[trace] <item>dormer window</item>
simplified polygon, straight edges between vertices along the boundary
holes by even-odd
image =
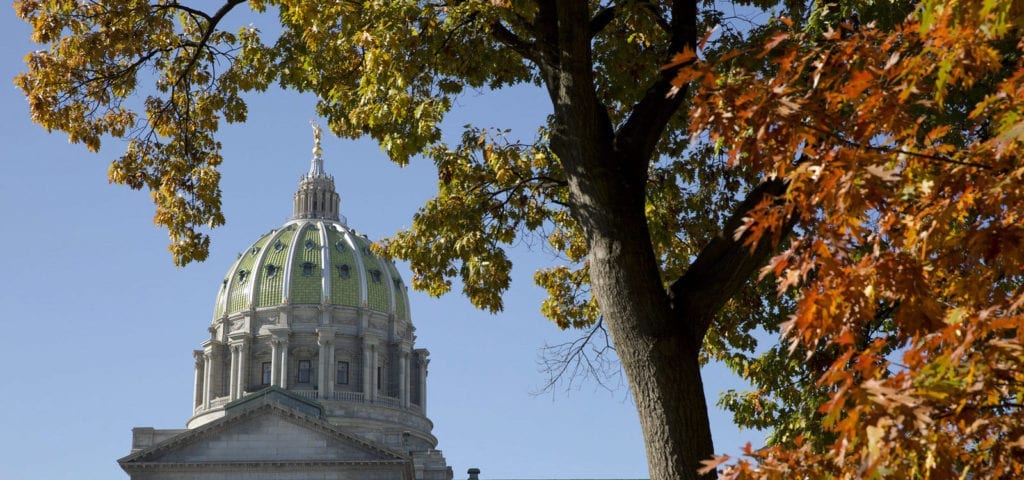
[[[312,250],[316,248],[316,243],[312,240],[307,240],[304,245],[307,250]]]
[[[249,271],[243,269],[237,272],[238,278],[239,283],[244,284],[246,281],[248,277],[249,273]]]
[[[277,240],[274,245],[274,248],[275,252],[279,252],[280,251],[284,248],[284,244],[279,240]]]
[[[401,280],[396,278],[393,281],[395,288],[399,290],[402,289],[402,284]]]
[[[227,285],[228,285],[229,279],[228,278],[224,278],[222,282],[222,289],[226,289]]]
[[[336,266],[338,272],[338,276],[343,279],[349,279],[351,275],[349,265],[345,264],[340,264]]]
[[[335,245],[336,250],[340,253],[344,253],[346,248],[344,242],[339,240]]]
[[[313,270],[315,265],[311,262],[306,262],[302,264],[302,270],[303,276],[312,276],[313,274]]]
[[[267,277],[270,278],[274,278],[277,274],[280,269],[277,265],[269,264],[265,267]]]
[[[260,250],[261,249],[257,246],[253,246],[251,250],[250,249],[250,253],[252,256],[256,256]]]
[[[372,279],[374,283],[378,283],[379,285],[382,281],[382,273],[380,270],[374,269],[369,271]]]

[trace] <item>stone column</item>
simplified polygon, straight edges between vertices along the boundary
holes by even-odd
[[[426,415],[426,386],[427,364],[428,362],[426,358],[422,358],[420,365],[420,404],[423,414]]]
[[[205,372],[205,367],[204,352],[201,350],[193,350],[195,372],[194,385],[194,397],[193,404],[194,410],[203,404],[204,394]]]
[[[399,353],[399,393],[400,405],[404,408],[409,408],[409,396],[408,392],[409,388],[409,375],[408,370],[409,352],[404,345],[401,345]]]
[[[237,346],[232,344],[233,345],[229,345],[230,356],[229,377],[228,385],[229,389],[228,393],[229,401],[237,400],[237,388],[238,356],[238,350]]]
[[[280,347],[280,340],[276,338],[271,338],[271,345],[272,349],[271,358],[271,377],[270,385],[273,386],[278,384],[278,380],[280,367],[279,355]]]
[[[244,332],[239,332],[232,334],[229,338],[229,345],[231,349],[231,372],[229,380],[230,396],[230,400],[236,400],[244,396],[245,389],[248,385],[248,369],[247,365],[248,349],[248,340],[249,334]]]
[[[248,365],[249,349],[249,342],[247,336],[242,338],[238,346],[239,356],[237,382],[237,398],[243,397],[246,389],[249,385],[249,369]]]
[[[289,371],[288,366],[288,340],[286,336],[281,341],[280,353],[281,357],[281,367],[279,371],[280,377],[278,386],[283,389],[287,389],[288,385],[288,375]]]
[[[428,359],[429,351],[425,349],[418,349],[416,351],[419,361],[420,377],[419,375],[420,389],[420,405],[423,415],[427,414],[426,405],[427,394],[426,387],[427,368],[429,361]]]
[[[371,402],[376,396],[375,392],[376,382],[375,369],[374,371],[376,353],[375,350],[375,345],[371,343],[371,339],[364,337],[363,360],[363,367],[364,401]]]
[[[287,388],[288,367],[288,336],[291,330],[286,327],[280,328],[271,329],[272,357],[272,377],[271,385],[283,388]]]
[[[212,347],[204,345],[203,358],[204,365],[203,366],[204,375],[203,382],[203,400],[202,398],[203,409],[209,409],[212,396],[211,387],[212,389]]]
[[[319,351],[319,381],[318,390],[321,399],[331,399],[333,391],[334,379],[331,373],[333,369],[332,357],[335,333],[333,329],[327,328],[317,328]]]

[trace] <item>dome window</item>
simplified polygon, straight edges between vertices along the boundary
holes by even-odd
[[[343,279],[349,279],[351,275],[349,265],[345,264],[340,264],[336,266],[338,272],[338,276]]]
[[[312,276],[313,274],[313,270],[315,265],[311,262],[306,262],[302,264],[302,271],[304,276]]]
[[[307,250],[312,250],[316,248],[316,243],[312,240],[307,240],[304,245]]]
[[[346,248],[344,242],[340,240],[335,244],[335,246],[336,250],[340,253],[344,253]]]
[[[250,253],[252,256],[256,256],[260,250],[260,247],[254,245],[250,251]]]
[[[380,270],[374,269],[369,272],[374,283],[376,283],[380,284],[382,281],[382,273]]]
[[[242,269],[237,272],[239,283],[244,284],[246,281],[248,277],[249,273],[249,271]]]
[[[278,239],[275,243],[273,249],[274,247],[275,252],[279,252],[280,251],[284,248],[284,244],[279,240]]]
[[[274,278],[277,274],[280,269],[277,265],[272,264],[268,264],[265,268],[267,277],[270,278]]]

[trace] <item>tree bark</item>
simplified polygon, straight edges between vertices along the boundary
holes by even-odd
[[[602,222],[589,228],[590,252],[589,262],[591,285],[627,376],[644,434],[649,473],[651,480],[715,478],[715,471],[700,477],[697,473],[702,461],[713,457],[714,449],[698,358],[702,338],[690,338],[691,329],[679,328],[674,320],[670,299],[661,283],[648,235],[643,209],[622,206],[606,210],[608,223]]]

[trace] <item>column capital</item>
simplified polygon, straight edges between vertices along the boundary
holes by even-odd
[[[290,328],[286,327],[275,327],[268,329],[272,336],[273,341],[283,342],[287,342],[289,336],[291,332]]]
[[[223,342],[216,340],[211,339],[205,341],[201,344],[204,348],[205,349],[218,347],[223,345]]]

